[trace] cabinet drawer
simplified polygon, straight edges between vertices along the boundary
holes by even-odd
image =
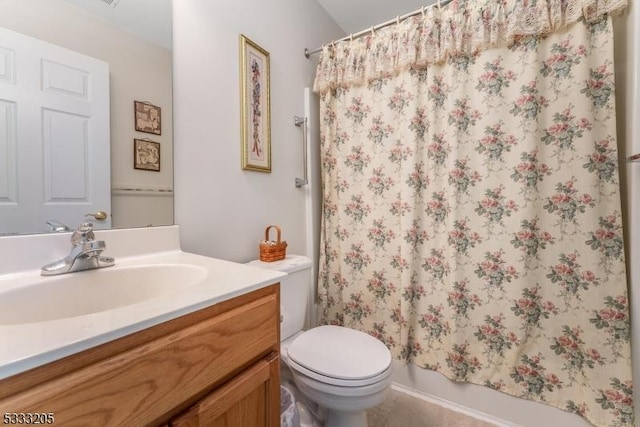
[[[0,400],[0,411],[5,412],[54,412],[56,424],[67,425],[94,425],[98,426],[147,425],[165,421],[168,415],[187,407],[213,387],[225,381],[241,369],[278,347],[278,295],[274,293],[263,296],[248,303],[103,360]]]

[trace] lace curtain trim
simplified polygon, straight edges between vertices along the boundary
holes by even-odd
[[[509,46],[521,37],[540,35],[559,31],[581,19],[587,22],[594,22],[608,14],[622,10],[627,6],[628,0],[455,0],[441,8],[434,6],[393,26],[387,27],[351,41],[347,40],[324,46],[320,57],[313,90],[321,93],[340,86],[358,85],[387,74],[392,74],[407,68],[418,68],[445,61],[450,57],[473,55],[479,51],[499,46]]]

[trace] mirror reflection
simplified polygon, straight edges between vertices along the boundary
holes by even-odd
[[[123,228],[173,224],[173,184],[171,0],[0,0],[0,235],[67,231],[84,221],[92,221],[96,228]]]

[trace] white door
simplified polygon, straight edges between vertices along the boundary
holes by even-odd
[[[28,233],[48,231],[47,221],[57,221],[73,228],[83,221],[91,220],[97,228],[110,228],[110,136],[109,113],[109,69],[107,63],[19,33],[0,28],[0,233]],[[107,220],[100,221],[86,216],[99,211],[108,213]]]

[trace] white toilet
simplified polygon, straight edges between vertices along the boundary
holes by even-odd
[[[303,331],[308,318],[311,292],[311,261],[306,256],[288,255],[284,260],[272,262],[251,261],[250,265],[286,272],[288,276],[281,281],[281,357],[290,372],[296,386],[304,396],[326,410],[326,427],[367,427],[366,410],[379,404],[385,400],[391,384],[391,355],[387,347],[377,339],[365,333],[340,326],[320,326]],[[287,374],[287,369],[283,365],[283,379]]]

